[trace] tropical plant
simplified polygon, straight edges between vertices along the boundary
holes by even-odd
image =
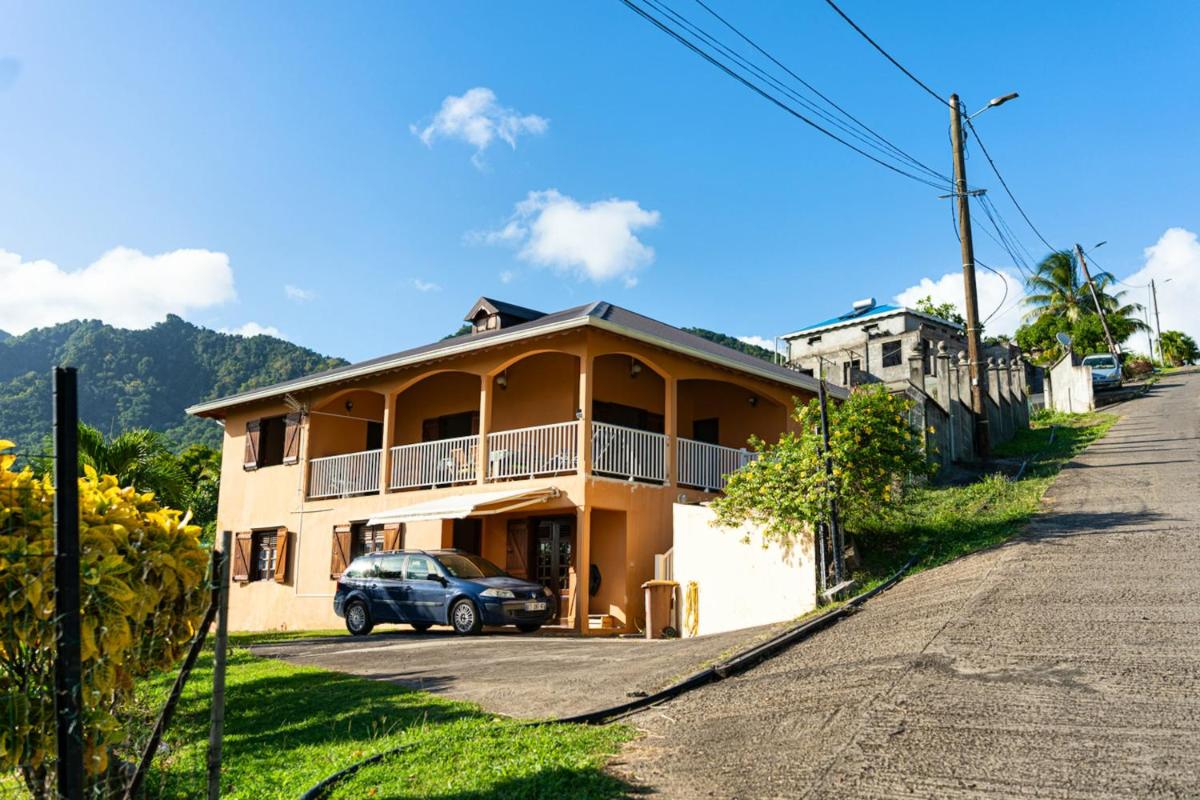
[[[87,424],[80,422],[78,435],[80,472],[89,467],[99,474],[113,475],[121,486],[133,486],[140,492],[152,492],[162,504],[177,508],[186,506],[192,486],[189,476],[160,433],[144,429],[128,430],[107,440],[101,432]]]
[[[176,664],[201,619],[204,602],[203,584],[207,557],[198,540],[199,531],[181,512],[160,506],[150,494],[122,487],[112,475],[101,476],[89,465],[79,480],[81,585],[82,734],[88,783],[100,783],[126,733],[122,713],[131,699],[135,679]],[[55,750],[53,508],[54,489],[49,475],[38,475],[29,467],[15,472],[11,441],[0,441],[0,598],[0,720],[0,774],[20,773],[32,797],[40,799],[54,797],[52,759]]]
[[[966,322],[953,303],[948,302],[939,304],[935,302],[930,294],[916,301],[915,310],[936,317],[965,326]]]
[[[1184,332],[1176,330],[1163,331],[1160,340],[1160,347],[1164,361],[1174,366],[1178,366],[1193,363],[1200,358],[1200,351],[1195,340]]]
[[[911,427],[907,417],[911,402],[901,395],[891,395],[880,383],[856,387],[844,402],[829,404],[830,451],[833,465],[832,476],[827,478],[822,450],[819,403],[815,399],[796,407],[794,417],[800,424],[798,433],[786,433],[775,445],[756,440],[751,443],[761,457],[729,476],[724,496],[713,502],[718,524],[731,527],[749,522],[762,526],[765,538],[791,544],[827,516],[829,497],[836,497],[843,522],[852,528],[900,499],[904,490],[916,478],[928,475],[930,468],[923,452],[924,433]]]
[[[207,545],[214,541],[221,468],[221,451],[199,443],[187,446],[178,456],[178,461],[188,478],[189,486],[187,494],[186,507],[193,514],[193,522],[202,528],[202,539]]]

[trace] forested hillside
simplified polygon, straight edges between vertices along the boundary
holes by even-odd
[[[345,360],[328,357],[277,338],[262,335],[249,337],[221,333],[191,324],[173,315],[145,330],[119,329],[95,320],[74,321],[13,336],[0,332],[0,438],[11,438],[22,448],[39,447],[51,428],[50,368],[56,364],[79,368],[80,418],[108,435],[135,428],[147,428],[163,432],[177,448],[193,442],[220,445],[220,428],[212,421],[188,418],[183,409],[196,402],[286,380],[344,364]]]

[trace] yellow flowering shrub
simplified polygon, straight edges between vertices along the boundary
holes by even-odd
[[[121,708],[131,697],[135,679],[153,671],[170,668],[180,659],[201,618],[207,601],[204,587],[208,556],[199,541],[200,529],[179,511],[159,507],[153,496],[118,486],[115,478],[87,468],[79,481],[81,564],[81,648],[86,772],[95,776],[106,770],[111,749],[126,737],[120,719]],[[35,474],[29,467],[15,472],[11,441],[0,441],[0,773],[20,770],[34,796],[41,794],[55,746],[53,687],[54,636],[54,565],[53,488],[51,476]]]

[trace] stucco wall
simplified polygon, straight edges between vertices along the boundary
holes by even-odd
[[[1073,354],[1068,353],[1050,368],[1046,376],[1045,389],[1047,406],[1061,412],[1082,413],[1095,410],[1091,367],[1078,365]]]
[[[694,580],[698,584],[699,636],[788,620],[816,608],[816,576],[812,538],[808,537],[788,550],[775,543],[764,546],[760,530],[750,526],[734,529],[712,527],[713,513],[707,506],[675,504],[673,508],[674,532],[673,559],[673,579],[680,583],[679,620],[686,636],[687,585]]]

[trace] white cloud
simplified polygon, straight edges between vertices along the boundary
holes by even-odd
[[[476,147],[472,161],[481,168],[483,152],[498,138],[515,150],[518,137],[525,134],[543,134],[550,124],[546,118],[532,114],[522,114],[513,109],[501,106],[493,90],[483,87],[474,87],[460,96],[447,96],[429,124],[423,128],[410,124],[410,130],[427,146],[431,146],[434,140],[440,138],[458,139]]]
[[[985,320],[985,335],[1013,334],[1020,325],[1025,309],[1020,300],[1024,295],[1023,282],[1009,271],[1003,268],[999,270],[1001,277],[984,269],[977,270],[976,279],[978,306],[981,320]],[[922,278],[918,284],[910,287],[897,294],[894,299],[897,304],[914,308],[920,299],[930,295],[936,304],[950,302],[965,318],[964,303],[964,283],[961,271],[943,274],[937,281],[930,278]]]
[[[552,189],[529,193],[525,199],[517,204],[513,215],[503,227],[497,230],[468,235],[468,241],[519,246],[518,257],[524,261],[599,282],[620,278],[628,288],[637,284],[636,270],[653,263],[655,252],[635,235],[638,230],[658,226],[661,214],[657,211],[643,209],[637,202],[615,198],[583,204]]]
[[[265,326],[251,320],[239,327],[231,329],[227,328],[220,329],[221,334],[222,333],[251,337],[259,335],[264,335],[283,339],[287,338],[279,329],[273,326]]]
[[[301,303],[308,302],[316,298],[316,292],[289,284],[284,287],[285,298],[294,302]]]
[[[740,336],[736,338],[743,343],[754,345],[774,352],[786,352],[786,343],[780,342],[777,348],[777,343],[774,339],[753,335],[748,336]]]
[[[1181,330],[1200,342],[1200,316],[1195,309],[1200,308],[1200,245],[1196,233],[1179,227],[1174,227],[1165,231],[1157,242],[1144,250],[1145,262],[1143,267],[1123,281],[1129,284],[1143,287],[1152,279],[1156,281],[1159,317],[1162,330]],[[1129,289],[1123,299],[1127,302],[1136,302],[1150,308],[1149,289]],[[1136,344],[1144,339],[1144,334],[1135,334],[1133,340]],[[1154,325],[1153,312],[1151,308],[1150,325]]]
[[[441,291],[442,287],[436,283],[423,280],[419,278],[416,278],[411,281],[412,286],[418,291],[423,293],[435,291]]]
[[[23,261],[20,255],[0,249],[0,328],[16,335],[33,328],[81,318],[99,319],[114,326],[145,329],[169,313],[184,314],[191,310],[207,308],[235,299],[233,275],[227,254],[197,249],[183,249],[157,255],[147,255],[130,248],[116,247],[82,269],[68,271],[47,260]]]
[[[510,270],[505,270],[500,273],[499,278],[502,284],[509,284],[514,280],[516,276],[514,272]]]

